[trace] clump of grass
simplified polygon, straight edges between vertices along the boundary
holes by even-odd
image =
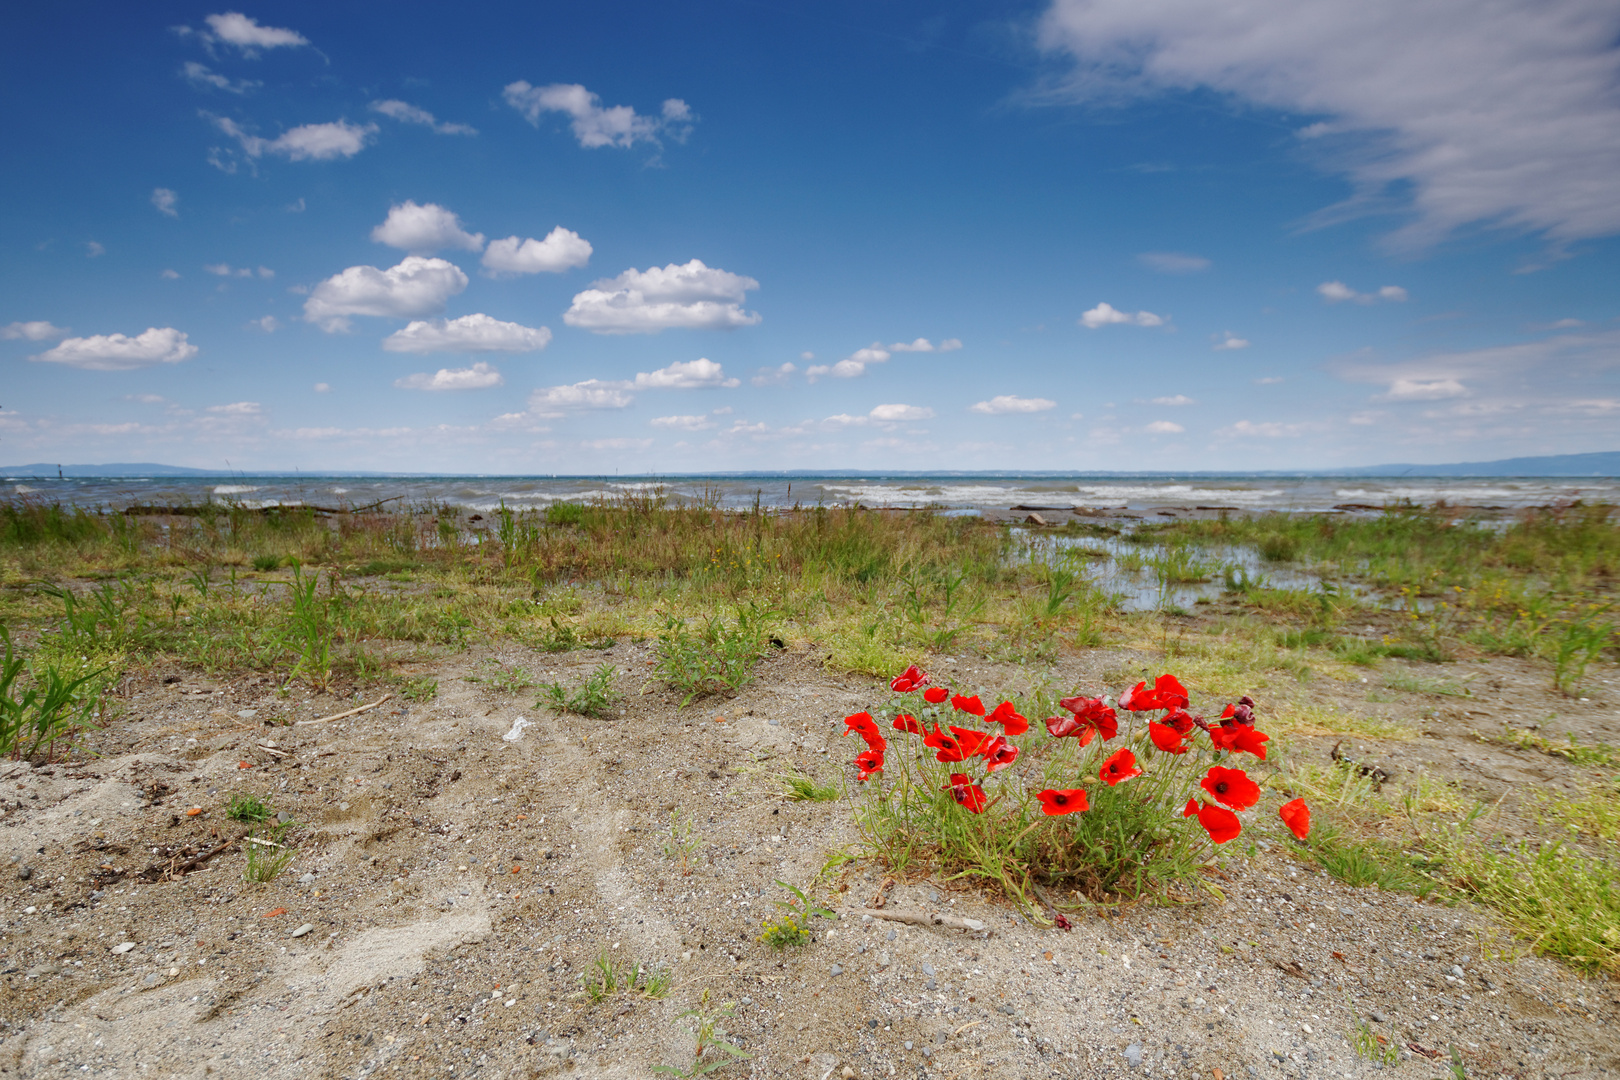
[[[297,852],[285,842],[295,823],[288,822],[271,828],[262,836],[255,831],[242,839],[245,857],[244,880],[255,883],[266,883],[277,877],[293,859]]]
[[[516,694],[537,684],[522,666],[507,666],[498,662],[492,662],[493,674],[482,680],[495,692],[507,694]]]
[[[400,677],[396,682],[400,696],[414,702],[423,703],[433,700],[438,694],[438,680],[430,676]]]
[[[232,820],[245,823],[262,823],[268,820],[274,813],[273,809],[257,796],[245,793],[238,793],[231,796],[226,809],[226,816]]]
[[[666,997],[672,985],[672,974],[660,966],[650,966],[638,960],[616,960],[603,950],[580,977],[583,992],[593,1004],[624,993],[656,999]]]
[[[1566,742],[1551,741],[1537,731],[1509,729],[1495,740],[1523,749],[1532,749],[1547,755],[1563,758],[1576,765],[1608,767],[1620,767],[1620,747],[1605,743],[1581,744],[1573,733],[1567,733]]]
[[[1593,604],[1591,609],[1570,620],[1553,642],[1554,686],[1565,694],[1573,695],[1583,680],[1590,664],[1599,658],[1615,637],[1615,625],[1602,617],[1612,608],[1609,604],[1599,605]]]
[[[787,798],[796,801],[832,801],[837,799],[841,793],[836,785],[818,785],[812,777],[796,774],[787,774],[780,777]]]
[[[104,668],[81,673],[52,662],[37,665],[26,688],[22,681],[28,661],[15,651],[8,630],[0,625],[0,640],[3,644],[3,654],[0,658],[0,754],[18,758],[29,758],[42,752],[51,753],[58,742],[69,741],[79,732],[92,728]]]
[[[764,653],[769,634],[761,614],[750,608],[738,608],[734,620],[729,623],[718,617],[707,617],[696,630],[685,619],[670,617],[659,637],[660,658],[654,673],[672,688],[685,694],[683,706],[702,696],[733,693],[752,681],[754,666]]]
[[[1472,689],[1462,682],[1444,679],[1425,678],[1396,672],[1392,672],[1385,677],[1384,683],[1387,688],[1403,691],[1441,696],[1473,697]]]
[[[1351,839],[1335,826],[1324,824],[1313,828],[1308,844],[1309,853],[1329,874],[1353,887],[1376,887],[1382,890],[1405,892],[1423,898],[1436,891],[1437,884],[1425,871],[1433,864],[1408,856],[1399,845],[1377,839],[1361,841]]]
[[[536,707],[547,707],[558,713],[571,713],[597,719],[608,714],[621,696],[613,687],[618,669],[611,663],[603,663],[572,690],[559,681],[541,684],[543,694]]]

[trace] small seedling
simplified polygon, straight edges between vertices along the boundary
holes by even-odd
[[[273,809],[256,796],[248,794],[238,793],[231,797],[226,810],[227,817],[235,821],[252,824],[264,823],[273,815]]]
[[[543,696],[537,701],[536,706],[549,708],[558,713],[566,712],[598,719],[609,712],[620,697],[613,685],[617,670],[613,663],[605,663],[600,666],[576,688],[570,690],[560,682],[542,684]]]
[[[400,696],[414,702],[423,703],[433,700],[438,695],[438,680],[429,676],[422,676],[413,678],[406,678],[399,681],[399,692]]]
[[[672,985],[672,976],[667,970],[634,960],[618,963],[604,950],[580,977],[583,991],[594,1004],[621,993],[630,993],[659,1000],[667,995]]]
[[[492,674],[484,679],[489,688],[499,693],[516,694],[537,684],[525,669],[519,666],[508,667],[496,663]]]
[[[789,899],[773,901],[780,913],[762,921],[761,941],[777,950],[801,946],[811,941],[810,920],[815,917],[836,917],[835,912],[820,905],[813,897],[797,887],[778,879],[775,884],[791,893]]]
[[[694,1059],[690,1067],[684,1069],[666,1065],[653,1066],[654,1072],[685,1078],[702,1076],[737,1062],[748,1060],[751,1056],[728,1040],[728,1034],[721,1023],[732,1015],[732,1003],[727,1002],[717,1007],[710,1006],[710,992],[705,989],[696,1008],[686,1010],[677,1016],[677,1020],[694,1019],[694,1024],[688,1030],[695,1040]]]
[[[666,857],[676,861],[684,875],[691,873],[691,861],[701,847],[701,838],[693,835],[693,827],[690,817],[683,818],[679,809],[671,810],[669,831],[662,847],[663,853]]]

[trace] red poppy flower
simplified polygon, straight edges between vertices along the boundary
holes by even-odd
[[[1303,799],[1297,798],[1279,807],[1279,817],[1301,841],[1307,839],[1310,831],[1311,824],[1310,811]]]
[[[1214,804],[1205,804],[1196,812],[1200,823],[1204,827],[1215,844],[1222,844],[1236,837],[1241,831],[1241,822],[1234,813]]]
[[[985,714],[985,708],[977,695],[971,696],[953,695],[951,701],[953,706],[956,710],[966,712],[982,718]]]
[[[1269,740],[1269,736],[1252,728],[1237,724],[1223,725],[1209,729],[1212,743],[1219,749],[1235,752],[1246,752],[1252,754],[1262,760],[1266,759],[1267,752],[1264,744]]]
[[[1202,788],[1220,802],[1236,810],[1248,809],[1259,801],[1260,787],[1241,770],[1213,766],[1201,783]]]
[[[1174,728],[1165,724],[1149,721],[1148,728],[1151,740],[1159,750],[1176,755],[1185,754],[1189,748],[1182,743],[1182,735]]]
[[[877,726],[872,716],[867,712],[863,711],[845,718],[846,728],[845,736],[853,732],[878,734]]]
[[[1194,816],[1198,813],[1200,806],[1199,802],[1194,797],[1189,799],[1182,812],[1182,816],[1186,818]]]
[[[950,691],[943,687],[930,687],[924,691],[923,696],[925,701],[930,704],[939,704],[945,701],[950,695]]]
[[[1003,725],[1007,736],[1015,736],[1025,733],[1029,727],[1029,721],[1015,711],[1011,703],[1005,701],[1000,704],[985,718],[987,722],[999,723]]]
[[[915,691],[929,682],[929,676],[921,671],[914,663],[908,667],[905,672],[893,679],[890,685],[892,691],[906,693]]]
[[[1111,786],[1142,774],[1132,750],[1122,749],[1104,761],[1099,774],[1100,778]]]
[[[893,728],[912,734],[919,735],[925,734],[925,729],[917,719],[907,714],[898,714],[893,721]]]
[[[1045,816],[1059,816],[1090,809],[1085,789],[1049,789],[1036,793],[1036,797],[1042,804]]]
[[[1018,747],[1008,742],[1005,736],[997,736],[983,745],[979,752],[987,761],[987,772],[994,772],[1015,762],[1020,752]]]
[[[1163,674],[1157,678],[1153,690],[1147,690],[1145,681],[1139,682],[1135,687],[1121,695],[1118,702],[1120,708],[1132,711],[1148,711],[1160,709],[1185,708],[1189,703],[1189,697],[1185,689],[1173,675]]]
[[[1255,703],[1251,697],[1244,695],[1237,704],[1227,704],[1221,715],[1221,719],[1234,721],[1239,724],[1249,727],[1253,727],[1255,723],[1253,708]]]
[[[937,724],[933,731],[924,735],[924,746],[937,749],[936,760],[943,762],[956,762],[964,760],[967,755],[963,753],[962,749],[957,740],[951,736],[944,734]]]
[[[1050,733],[1055,737],[1076,736],[1082,746],[1086,746],[1099,733],[1106,742],[1117,735],[1117,714],[1099,698],[1074,697],[1061,700],[1059,705],[1075,714],[1072,718],[1050,718],[1045,723]]]
[[[1172,728],[1182,735],[1188,734],[1194,729],[1196,721],[1189,713],[1179,707],[1173,709],[1162,719],[1161,723]]]
[[[976,814],[982,812],[987,804],[985,793],[979,785],[972,782],[967,775],[959,773],[951,773],[948,786],[955,801],[970,812]]]
[[[982,753],[987,743],[992,742],[992,737],[987,733],[974,729],[957,727],[953,725],[949,728],[956,737],[959,746],[965,758]]]
[[[858,770],[858,781],[864,782],[873,774],[882,771],[884,766],[884,754],[882,749],[870,749],[854,758],[854,763]]]

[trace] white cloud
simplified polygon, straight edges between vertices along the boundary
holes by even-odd
[[[66,336],[70,331],[66,328],[58,327],[47,321],[13,322],[0,329],[0,338],[12,340],[22,339],[32,341],[43,341]]]
[[[331,388],[330,384],[325,382],[316,382],[313,387],[314,392],[319,393],[325,393],[330,392]]]
[[[260,403],[248,401],[231,403],[206,407],[206,412],[219,415],[240,416],[246,416],[259,415],[262,411]]]
[[[1213,344],[1213,349],[1219,351],[1231,351],[1243,349],[1249,347],[1251,343],[1249,340],[1238,337],[1229,331],[1225,331],[1223,339]]]
[[[1181,425],[1170,421],[1160,420],[1146,424],[1145,431],[1154,434],[1176,434],[1185,433],[1185,428]]]
[[[1096,307],[1083,313],[1078,323],[1090,329],[1119,324],[1152,327],[1163,325],[1164,321],[1162,317],[1147,311],[1139,311],[1133,314],[1118,310],[1105,302],[1100,302]]]
[[[800,353],[800,359],[807,362],[815,359],[815,354],[811,351],[807,350]]]
[[[1161,406],[1184,406],[1196,404],[1196,400],[1182,394],[1171,396],[1164,396],[1151,399],[1151,404]]]
[[[1433,378],[1429,379],[1401,377],[1394,380],[1385,394],[1381,395],[1382,399],[1394,401],[1417,401],[1440,400],[1468,396],[1469,390],[1455,378]]]
[[[520,241],[516,235],[500,240],[491,241],[483,257],[482,263],[490,273],[528,274],[545,272],[559,273],[571,268],[585,267],[593,251],[592,245],[574,231],[557,226],[542,240],[531,238]]]
[[[253,80],[233,80],[210,69],[206,66],[195,61],[188,61],[183,65],[181,73],[195,88],[210,87],[241,96],[263,84]]]
[[[648,373],[637,373],[633,385],[638,389],[662,389],[733,388],[741,384],[739,379],[725,377],[722,365],[704,358],[689,362],[675,362],[664,368]]]
[[[105,246],[94,240],[85,242],[86,258],[96,258],[105,254],[106,250]]]
[[[988,415],[1026,414],[1046,411],[1056,407],[1056,402],[1045,398],[1029,398],[1010,395],[998,395],[986,401],[978,402],[970,407],[971,412]]]
[[[457,248],[472,251],[483,249],[484,239],[483,233],[471,234],[464,230],[457,215],[444,207],[431,203],[419,205],[408,199],[404,203],[392,205],[385,220],[371,231],[370,240],[417,254],[429,254],[444,248]]]
[[[1273,438],[1296,437],[1308,430],[1308,425],[1297,423],[1267,422],[1254,422],[1244,419],[1217,431],[1218,436],[1232,438]]]
[[[247,324],[249,328],[255,329],[267,333],[274,333],[281,325],[274,315],[267,315],[258,319],[252,320]]]
[[[439,122],[431,112],[397,99],[372,101],[369,105],[370,110],[404,123],[416,124],[428,127],[438,134],[469,135],[477,135],[476,129],[466,124],[445,122]]]
[[[792,362],[785,362],[777,367],[761,367],[749,382],[757,387],[785,384],[798,369]],[[807,354],[812,358],[814,354]]]
[[[912,342],[892,344],[888,346],[888,351],[902,353],[913,352],[926,353],[955,351],[961,348],[963,343],[958,339],[944,339],[937,346],[928,339],[919,337]]]
[[[506,352],[512,353],[540,351],[549,344],[553,334],[545,327],[532,328],[517,323],[501,321],[481,312],[449,320],[440,319],[413,321],[383,340],[383,348],[388,351],[421,354],[436,352],[467,353]]]
[[[1184,274],[1200,272],[1209,268],[1212,264],[1208,258],[1196,255],[1172,252],[1145,252],[1137,256],[1137,260],[1140,264],[1163,273]]]
[[[678,430],[693,431],[713,429],[717,425],[705,415],[676,415],[656,418],[650,421],[651,426]]]
[[[376,124],[356,125],[343,120],[329,123],[308,124],[290,129],[273,140],[247,134],[229,117],[213,117],[214,124],[222,132],[238,141],[244,153],[253,158],[269,154],[282,155],[293,161],[314,160],[329,160],[352,157],[361,151],[378,129]],[[216,161],[223,169],[223,163]]]
[[[309,41],[299,33],[290,29],[262,26],[254,19],[241,13],[230,12],[205,16],[205,21],[217,39],[237,47],[245,52],[260,48],[295,47],[308,45]]]
[[[34,361],[57,363],[86,370],[109,371],[127,371],[158,364],[180,363],[197,355],[198,349],[187,341],[187,334],[172,328],[150,328],[132,338],[123,334],[101,335],[67,339],[48,351],[29,358]]]
[[[891,358],[891,353],[875,341],[870,346],[857,350],[849,356],[831,365],[813,365],[806,369],[806,374],[809,381],[814,382],[822,377],[845,378],[855,378],[863,375],[869,365],[884,363]]]
[[[1267,376],[1257,378],[1253,380],[1256,385],[1272,385],[1279,384],[1285,381],[1284,377],[1274,376]]]
[[[1385,414],[1379,411],[1361,411],[1349,416],[1348,421],[1351,425],[1360,426],[1372,426],[1377,424]]]
[[[583,441],[579,444],[582,448],[600,450],[644,449],[650,447],[655,440],[642,438],[611,437]]]
[[[441,312],[448,298],[462,292],[468,284],[468,278],[459,268],[445,260],[411,255],[386,271],[367,265],[350,267],[315,286],[304,305],[305,320],[318,325],[329,334],[350,329],[349,316],[360,315],[409,319]]]
[[[1338,280],[1321,283],[1315,291],[1329,303],[1352,301],[1359,304],[1370,304],[1382,300],[1389,302],[1404,302],[1409,298],[1406,290],[1399,286],[1383,286],[1373,293],[1360,293]]]
[[[936,414],[933,408],[903,404],[880,404],[872,409],[869,414],[874,421],[883,422],[908,422],[925,420],[934,418]]]
[[[171,269],[166,269],[161,272],[160,277],[167,280],[178,280],[181,276],[178,272]]]
[[[504,385],[504,379],[500,373],[486,362],[477,362],[467,369],[441,369],[435,373],[415,373],[396,380],[393,385],[397,388],[430,391],[445,391],[482,389]]]
[[[695,258],[686,264],[671,264],[642,271],[632,268],[614,278],[597,281],[591,288],[576,294],[563,320],[569,325],[603,334],[656,333],[668,328],[727,329],[758,324],[762,318],[756,313],[745,312],[741,306],[747,291],[760,288],[757,280],[708,266]]]
[[[1326,118],[1299,133],[1325,143],[1324,166],[1349,175],[1357,193],[1333,214],[1388,210],[1396,191],[1408,187],[1413,220],[1392,238],[1399,245],[1426,245],[1471,222],[1545,233],[1557,243],[1620,232],[1620,208],[1612,179],[1620,173],[1620,100],[1613,92],[1620,69],[1620,10],[1609,0],[1452,0],[1442,8],[1393,0],[1330,4],[1285,0],[1215,5],[1202,0],[1054,0],[1041,25],[1042,44],[1076,59],[1074,75],[1059,96],[1097,101],[1175,92],[1212,91],[1265,107]]]
[[[688,105],[680,99],[667,99],[657,117],[637,114],[631,106],[601,107],[599,96],[578,84],[552,84],[538,88],[522,80],[507,85],[503,92],[504,100],[537,127],[540,115],[546,112],[558,112],[571,116],[573,133],[583,148],[611,146],[630,148],[638,142],[658,144],[661,134],[683,142],[696,120]]]
[[[622,409],[632,404],[635,398],[627,392],[628,386],[621,382],[608,382],[592,379],[578,383],[537,389],[529,397],[529,410],[541,416],[562,415],[558,410],[571,409]]]
[[[208,273],[222,277],[253,278],[256,272],[250,267],[241,267],[233,268],[229,264],[221,262],[216,264],[204,264],[203,269]],[[273,270],[267,267],[260,266],[257,271],[257,277],[264,279],[274,278],[275,274]]]
[[[159,187],[154,189],[150,198],[152,205],[161,213],[167,216],[174,217],[179,216],[177,211],[178,195],[173,190]]]

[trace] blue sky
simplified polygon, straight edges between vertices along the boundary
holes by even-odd
[[[1616,449],[1620,417],[1620,10],[1606,0],[1394,2],[1059,0],[1044,4],[623,4],[607,10],[534,5],[274,4],[255,7],[59,2],[0,15],[6,164],[0,186],[0,463],[154,461],[205,467],[567,473],[807,468],[1245,469],[1465,460]]]

